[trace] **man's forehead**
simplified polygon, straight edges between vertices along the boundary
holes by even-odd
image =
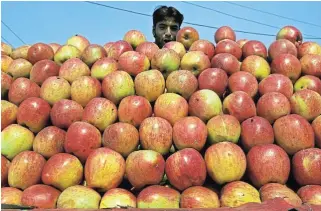
[[[164,18],[166,19],[157,23],[159,26],[160,24],[170,26],[178,25],[180,24],[176,21],[175,20],[175,19],[171,17],[169,18]]]

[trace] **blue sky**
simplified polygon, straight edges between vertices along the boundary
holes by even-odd
[[[50,43],[55,42],[61,44],[65,44],[68,38],[76,34],[80,34],[86,37],[91,43],[103,45],[108,42],[122,39],[125,33],[132,29],[139,30],[144,33],[149,41],[154,41],[151,30],[152,26],[152,18],[115,10],[83,2],[1,2],[1,19],[6,24],[26,43],[31,45],[38,42]],[[215,1],[217,2],[193,2],[193,3],[236,16],[260,22],[281,28],[286,25],[292,25],[300,29],[303,34],[308,34],[321,37],[321,15],[320,10],[321,6],[321,2],[236,2],[239,4],[268,12],[319,25],[319,27],[277,17],[224,2]],[[178,1],[174,2],[160,2],[156,1],[146,2],[108,2],[104,1],[98,3],[120,8],[148,14],[152,14],[156,6],[163,5],[173,6],[180,10],[184,15],[184,21],[218,27],[225,25],[229,26],[236,30],[264,33],[268,34],[277,35],[278,29],[242,20],[225,15]],[[275,39],[275,37],[264,36],[240,33],[236,33],[238,39],[245,38],[251,40],[260,40],[268,47]],[[1,23],[1,35],[12,44],[15,48],[24,44],[16,37]],[[214,34],[217,29],[206,28],[198,26],[191,26],[198,30],[201,39],[206,39],[214,43]],[[312,40],[317,42],[321,45],[321,40]],[[186,23],[181,26],[187,26]]]

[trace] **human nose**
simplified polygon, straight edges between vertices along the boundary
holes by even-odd
[[[168,27],[165,32],[165,36],[168,37],[172,36],[171,35],[171,31],[170,27]]]

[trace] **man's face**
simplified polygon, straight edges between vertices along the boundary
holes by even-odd
[[[156,44],[161,48],[168,42],[172,41],[176,41],[176,35],[179,30],[179,23],[175,22],[174,18],[169,18],[165,20],[157,23],[155,28],[153,30],[153,36],[154,34]]]

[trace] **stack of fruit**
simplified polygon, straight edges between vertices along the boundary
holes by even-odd
[[[144,35],[135,29],[127,32],[122,40],[107,43],[103,46],[92,44],[82,35],[71,36],[64,45],[38,43],[13,49],[2,42],[1,51],[1,203],[32,206],[42,208],[100,208],[123,207],[154,208],[198,208],[237,207],[250,203],[259,203],[282,197],[290,206],[299,207],[304,203],[321,206],[321,46],[314,42],[302,42],[302,33],[293,26],[286,26],[277,33],[276,40],[267,48],[260,40],[237,40],[232,28],[225,26],[215,32],[214,43],[200,39],[197,31],[191,27],[183,27],[177,35],[177,41],[167,43],[161,50],[156,44],[147,41]]]

